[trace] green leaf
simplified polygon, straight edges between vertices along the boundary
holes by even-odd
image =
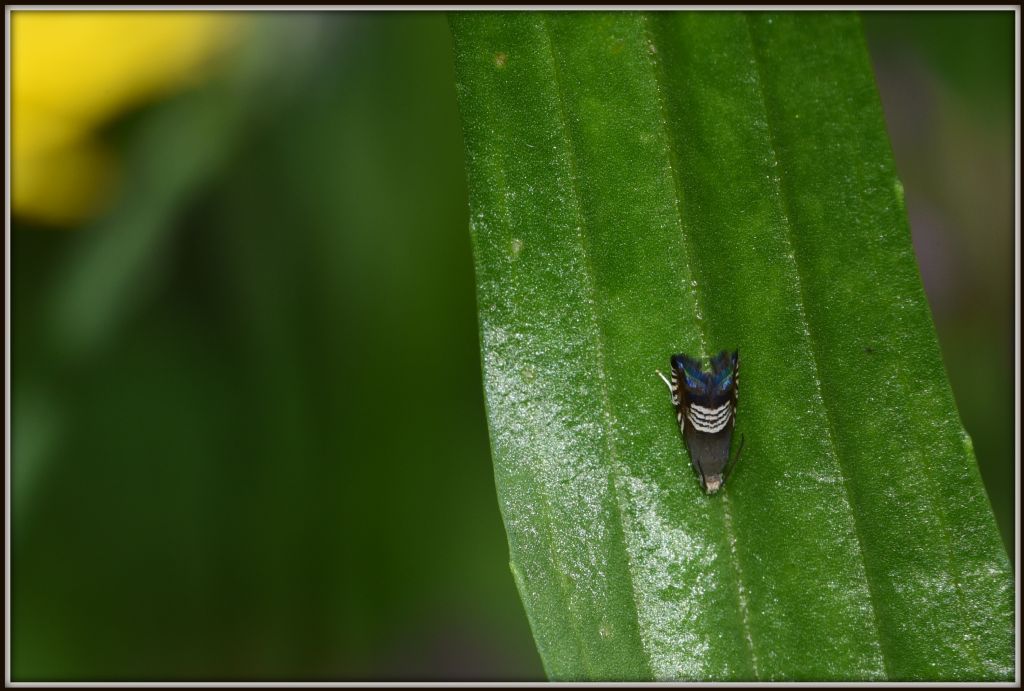
[[[950,391],[912,250],[903,200],[858,19],[851,13],[567,13],[468,13],[452,16],[459,90],[466,142],[485,387],[497,487],[509,540],[512,569],[549,677],[557,680],[733,679],[1009,679],[1013,678],[1013,575]],[[743,383],[733,450],[744,437],[743,456],[722,492],[707,497],[693,474],[664,385],[655,375],[672,353],[709,354],[739,347]]]

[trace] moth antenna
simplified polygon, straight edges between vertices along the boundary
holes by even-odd
[[[668,388],[671,393],[672,391],[672,385],[668,379],[659,370],[655,369],[657,374],[662,380]]]
[[[745,440],[745,435],[741,435],[741,442],[735,458],[732,462],[728,464],[725,474],[723,478],[723,485],[725,484],[734,468],[738,463],[740,456],[742,452]]]

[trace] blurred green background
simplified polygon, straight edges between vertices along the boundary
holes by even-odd
[[[107,122],[101,137],[120,155],[121,183],[104,213],[67,230],[15,215],[11,228],[12,680],[536,680],[544,676],[507,564],[507,545],[495,498],[482,396],[460,127],[448,30],[443,13],[253,13],[242,37],[205,81]],[[962,417],[970,434],[1008,547],[1013,545],[1013,13],[883,13],[865,14],[865,27],[909,208],[915,245]]]

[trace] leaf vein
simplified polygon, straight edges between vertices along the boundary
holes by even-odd
[[[649,60],[655,79],[655,90],[658,95],[660,120],[669,156],[669,166],[672,173],[674,190],[673,201],[681,237],[681,244],[685,258],[685,263],[690,267],[692,275],[696,276],[695,263],[682,208],[682,199],[683,195],[679,172],[677,149],[668,120],[667,107],[664,96],[664,69],[658,57],[658,47],[655,35],[651,29],[649,14],[642,14],[646,38],[654,49],[653,53],[648,52]],[[744,636],[750,650],[752,668],[755,679],[759,678],[758,661],[751,628],[749,606],[746,598],[743,573],[735,547],[736,537],[732,523],[731,506],[726,500],[722,502],[729,559],[737,579],[737,602]],[[698,319],[698,326],[703,358],[708,356],[707,340],[703,324]],[[696,315],[702,314],[699,285],[698,281],[692,292],[695,304]]]
[[[806,310],[806,298],[804,292],[804,278],[801,272],[793,237],[791,201],[781,178],[772,186],[782,211],[782,237],[789,249],[797,286],[798,300],[796,306],[804,326],[810,351],[810,371],[826,422],[825,433],[830,451],[843,478],[843,492],[850,510],[862,569],[871,607],[873,625],[882,666],[887,676],[891,676],[890,663],[883,647],[873,586],[866,562],[862,529],[852,502],[851,479],[841,458],[835,439],[835,424],[822,390],[819,365],[820,354]],[[749,14],[744,14],[756,78],[756,90],[760,96],[770,155],[775,163],[781,165],[774,133],[771,125],[764,88],[764,76],[757,44],[754,38]]]

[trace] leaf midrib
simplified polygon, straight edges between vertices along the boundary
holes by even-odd
[[[677,146],[670,127],[664,95],[664,76],[656,37],[650,28],[650,19],[648,13],[641,14],[644,27],[644,35],[654,49],[653,54],[648,50],[648,63],[651,67],[659,104],[659,120],[668,153],[673,187],[673,204],[679,229],[684,259],[691,276],[696,276],[695,264],[692,260],[693,249],[682,210],[683,193],[679,173]],[[759,679],[756,651],[750,624],[749,605],[746,598],[743,574],[736,550],[736,537],[732,519],[731,506],[724,491],[722,497],[723,525],[725,529],[730,563],[736,575],[737,589],[737,604],[740,615],[740,625],[750,651],[751,665],[755,679]],[[697,319],[697,331],[700,338],[702,359],[708,357],[707,338],[703,322]],[[695,314],[703,314],[700,287],[704,282],[697,280],[693,290]]]

